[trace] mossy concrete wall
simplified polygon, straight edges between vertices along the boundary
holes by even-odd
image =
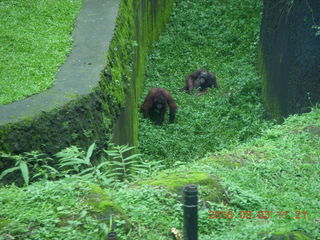
[[[263,99],[268,112],[271,117],[280,120],[289,115],[295,113],[301,113],[310,110],[310,107],[320,100],[320,36],[316,36],[316,30],[313,26],[320,25],[320,0],[264,0],[264,9],[261,27],[261,41],[260,68],[263,79]]]
[[[112,38],[118,12],[119,0],[85,0],[78,16],[73,35],[73,45],[72,50],[66,61],[59,70],[53,87],[43,92],[27,98],[21,101],[6,105],[0,107],[0,151],[17,154],[34,150],[39,150],[51,155],[68,146],[75,145],[85,149],[94,142],[101,148],[111,132],[111,126],[113,114],[105,114],[102,110],[105,103],[103,99],[105,94],[99,87],[100,74],[105,65],[105,56]],[[7,167],[9,163],[0,158],[0,169]],[[109,112],[115,112],[117,109],[109,109]]]
[[[70,145],[76,145],[86,150],[95,141],[99,148],[106,147],[105,143],[113,139],[118,144],[137,145],[137,100],[140,96],[144,72],[144,64],[147,52],[158,36],[168,18],[174,0],[84,0],[84,4],[77,20],[77,24],[73,34],[74,45],[70,55],[58,73],[55,85],[51,88],[44,92],[30,97],[22,101],[0,107],[0,151],[17,154],[34,150],[39,150],[51,155]],[[8,163],[0,158],[0,169],[8,167]]]
[[[115,90],[123,89],[123,92],[116,91],[117,96],[112,96],[113,99],[117,99],[123,108],[121,108],[120,115],[115,126],[113,133],[113,140],[116,144],[123,145],[137,145],[138,131],[138,101],[141,95],[143,83],[145,59],[149,49],[158,37],[168,19],[172,7],[175,0],[122,0],[120,6],[120,15],[117,24],[117,29],[112,42],[110,51],[107,58],[107,66],[105,70],[104,77],[110,84],[107,88],[111,92]]]

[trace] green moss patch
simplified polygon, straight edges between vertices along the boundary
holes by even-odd
[[[157,176],[151,180],[147,180],[139,182],[139,184],[153,186],[157,186],[162,187],[170,191],[180,194],[182,194],[182,190],[184,186],[192,184],[197,185],[200,190],[204,194],[200,197],[206,200],[217,201],[221,201],[223,198],[223,194],[224,190],[220,183],[218,178],[205,172],[195,172],[191,171],[181,172],[176,172],[174,173],[165,171],[161,173]]]
[[[269,234],[261,234],[261,236],[263,239],[264,240],[311,240],[313,239],[303,233],[298,232],[294,232],[284,233],[279,232],[277,233],[273,233],[271,236],[264,238],[264,235],[268,236],[267,235]]]
[[[204,158],[204,159],[199,160],[199,163],[207,165],[214,164],[219,164],[224,166],[228,168],[236,168],[240,167],[244,165],[247,159],[245,156],[241,156],[233,154],[214,154],[213,156]]]
[[[130,223],[128,217],[123,209],[116,202],[108,193],[99,186],[90,184],[89,186],[89,190],[86,195],[86,199],[85,204],[91,207],[90,214],[101,221],[112,224],[112,229],[119,227],[119,221],[122,228],[129,230],[130,228]]]
[[[108,193],[100,187],[96,185],[89,185],[90,190],[89,190],[86,198],[86,202],[91,206],[93,207],[93,211],[97,213],[109,215],[116,215],[121,216],[119,215],[125,216],[124,212],[119,205],[116,204],[116,203]]]

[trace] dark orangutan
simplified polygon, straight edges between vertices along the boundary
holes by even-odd
[[[169,122],[172,123],[174,122],[175,114],[177,110],[177,106],[174,100],[166,89],[162,88],[152,88],[149,92],[145,99],[143,105],[142,103],[141,109],[145,118],[149,118],[154,121],[159,125],[163,123],[165,115],[167,109],[167,105],[168,105],[170,109],[170,113]]]
[[[206,89],[213,86],[214,88],[218,88],[218,85],[214,73],[208,72],[209,71],[202,69],[200,69],[192,73],[185,78],[185,86],[180,90],[185,90],[189,92],[191,94],[193,89],[199,89],[201,93],[202,92],[205,92]]]

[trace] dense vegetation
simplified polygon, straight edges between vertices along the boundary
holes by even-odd
[[[204,174],[218,177],[225,189],[225,198],[221,201],[208,200],[208,194],[214,185],[199,184],[201,205],[199,215],[199,226],[200,240],[215,239],[219,240],[262,239],[258,235],[262,233],[286,233],[295,231],[308,233],[312,239],[320,239],[320,232],[318,210],[320,206],[319,180],[320,164],[320,109],[315,109],[313,112],[299,116],[292,116],[283,124],[264,131],[261,137],[228,150],[217,152],[196,163],[190,163],[152,177],[144,172],[141,176],[150,176],[148,181],[137,180],[134,184],[103,182],[92,175],[68,177],[58,181],[41,181],[24,188],[12,186],[2,187],[0,191],[0,240],[13,235],[17,239],[102,239],[113,224],[121,239],[171,240],[169,228],[182,229],[182,214],[180,198],[178,192],[170,190],[173,183],[186,179],[190,171],[197,173],[192,176],[194,182]],[[233,218],[209,219],[209,211],[232,211]],[[122,210],[123,217],[119,219],[116,214],[110,220],[107,216],[109,210],[116,207]],[[257,219],[259,211],[270,211],[270,219]],[[252,215],[246,214],[241,218],[241,211],[250,211]],[[166,186],[165,188],[154,187],[153,185]],[[128,233],[128,221],[131,229]],[[69,150],[69,156],[74,156]],[[98,184],[105,189],[98,188]]]
[[[21,0],[17,1],[11,0],[0,1],[0,84],[0,105],[7,104],[11,102],[20,100],[26,97],[44,90],[52,85],[58,68],[65,60],[66,56],[70,50],[72,42],[71,34],[74,26],[74,22],[82,4],[82,0],[57,0],[53,1],[37,0]]]
[[[207,152],[220,150],[243,141],[259,134],[268,124],[263,118],[263,108],[260,102],[261,83],[255,67],[257,45],[259,40],[259,26],[262,7],[262,1],[247,0],[243,1],[220,1],[203,0],[199,1],[181,1],[172,14],[170,23],[149,57],[146,73],[144,97],[151,87],[164,87],[171,92],[178,105],[176,124],[168,124],[167,120],[163,126],[156,126],[148,120],[141,119],[139,127],[139,147],[145,158],[157,162],[164,161],[165,166],[171,166],[178,161],[185,162],[203,157]],[[206,95],[190,95],[180,91],[184,84],[185,76],[200,68],[215,72],[220,86],[218,90],[212,89]]]
[[[261,2],[254,0],[215,1],[205,0],[184,0],[176,6],[167,29],[149,58],[145,93],[153,86],[167,87],[180,105],[176,123],[157,126],[145,119],[140,119],[140,148],[143,154],[125,158],[123,153],[130,148],[118,147],[106,152],[99,165],[92,164],[90,160],[94,144],[85,152],[73,146],[55,155],[60,160],[56,169],[47,167],[51,159],[32,153],[19,156],[9,156],[18,163],[15,171],[21,171],[23,177],[36,181],[26,187],[4,186],[0,188],[0,239],[103,239],[111,229],[118,233],[119,239],[146,240],[172,240],[170,228],[182,229],[182,216],[180,187],[189,182],[198,184],[200,201],[199,214],[199,240],[216,240],[262,239],[271,233],[286,234],[291,233],[300,239],[310,239],[302,235],[306,233],[313,239],[320,239],[319,217],[316,213],[320,207],[319,181],[320,163],[320,109],[315,106],[312,112],[301,116],[291,116],[281,125],[271,126],[270,122],[263,120],[263,109],[260,103],[259,77],[255,70],[255,51],[259,33]],[[205,68],[216,72],[221,89],[210,89],[206,95],[190,95],[179,91],[184,82],[184,76],[198,68]],[[231,211],[233,217],[224,217],[209,219],[209,211]],[[257,218],[262,210],[266,217]],[[26,175],[26,165],[30,171]],[[170,168],[164,171],[158,169]]]

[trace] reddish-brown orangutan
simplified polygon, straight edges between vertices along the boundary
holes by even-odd
[[[202,69],[200,69],[192,73],[185,78],[185,86],[180,90],[184,90],[187,91],[191,94],[194,88],[195,89],[199,89],[201,93],[202,92],[205,92],[208,87],[211,87],[218,88],[218,85],[216,79],[215,74],[207,71],[208,70]]]
[[[170,94],[166,89],[162,88],[152,88],[149,92],[145,99],[143,105],[142,103],[141,109],[145,118],[149,118],[154,121],[160,126],[163,122],[165,117],[166,109],[167,111],[167,106],[169,106],[170,112],[169,123],[173,123],[175,118],[175,114],[177,110],[177,106],[174,100]]]

